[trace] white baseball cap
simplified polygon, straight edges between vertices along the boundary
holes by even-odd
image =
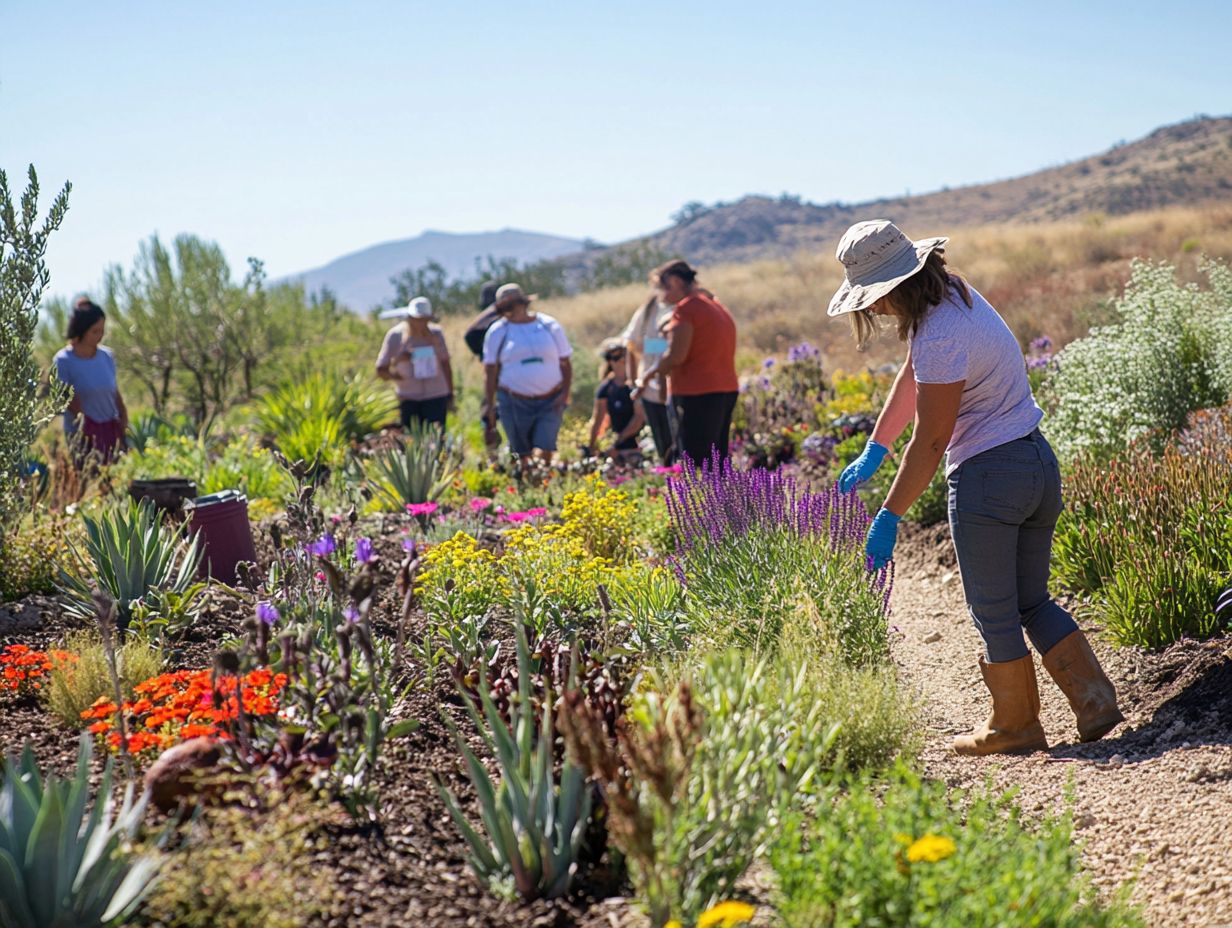
[[[384,310],[378,314],[378,318],[385,319],[418,318],[427,319],[435,319],[430,301],[425,297],[416,297],[405,306]]]

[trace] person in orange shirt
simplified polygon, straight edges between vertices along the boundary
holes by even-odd
[[[738,380],[735,366],[736,324],[726,308],[698,285],[696,270],[682,260],[673,260],[656,269],[651,277],[664,302],[676,305],[671,319],[666,327],[667,349],[657,362],[641,373],[637,381],[638,393],[657,378],[666,375],[669,395],[678,419],[678,446],[696,468],[715,454],[721,459],[727,458],[731,421],[738,394]]]

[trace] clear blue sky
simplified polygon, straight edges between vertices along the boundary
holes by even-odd
[[[262,257],[272,277],[310,268],[349,251],[428,230],[473,231],[512,227],[614,241],[662,227],[681,203],[789,191],[815,201],[852,201],[1007,177],[1083,156],[1199,113],[1232,113],[1232,4],[1225,2],[879,2],[510,3],[484,2],[169,2],[0,0],[0,165],[18,187],[30,161],[39,169],[46,200],[65,178],[74,182],[69,217],[50,248],[54,292],[92,288],[108,263],[130,263],[142,238],[188,231],[220,242],[240,273],[246,255]]]

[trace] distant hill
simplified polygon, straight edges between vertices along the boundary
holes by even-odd
[[[498,259],[515,259],[521,264],[554,258],[580,251],[585,243],[580,240],[506,228],[500,231],[468,234],[428,231],[417,237],[375,245],[338,258],[321,267],[286,277],[284,281],[300,281],[310,293],[325,285],[332,290],[340,302],[357,312],[363,312],[390,299],[394,293],[389,279],[408,269],[417,269],[432,261],[438,262],[451,274],[457,276],[473,276],[476,261],[492,257]]]
[[[1111,216],[1170,206],[1197,206],[1218,201],[1232,202],[1232,117],[1204,117],[1158,129],[1142,139],[1078,161],[1012,179],[945,190],[916,196],[882,199],[856,204],[817,205],[789,197],[748,196],[738,201],[702,210],[690,219],[641,239],[662,251],[705,265],[791,255],[803,248],[833,250],[841,234],[854,220],[889,217],[913,237],[939,234],[956,227],[1001,222],[1041,222],[1101,213]],[[578,257],[579,261],[593,261],[603,249]]]

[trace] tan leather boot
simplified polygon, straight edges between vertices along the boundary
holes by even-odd
[[[993,702],[992,714],[984,724],[970,735],[960,736],[953,741],[953,749],[959,754],[977,756],[998,753],[1014,753],[1047,749],[1047,742],[1039,720],[1040,702],[1034,666],[1031,655],[1013,661],[989,663],[980,656],[979,665]]]
[[[1080,741],[1087,742],[1098,740],[1125,718],[1117,707],[1115,688],[1103,671],[1083,632],[1075,631],[1058,643],[1043,656],[1043,665],[1066,696],[1076,716]]]

